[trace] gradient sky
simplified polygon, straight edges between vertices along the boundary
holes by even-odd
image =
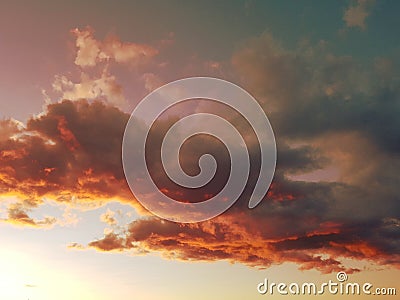
[[[283,296],[258,295],[256,287],[266,277],[275,282],[322,282],[335,279],[338,271],[346,271],[353,282],[371,282],[377,287],[395,287],[400,294],[400,200],[398,194],[400,159],[400,20],[398,16],[400,2],[392,0],[324,1],[249,1],[242,1],[3,1],[0,5],[0,133],[0,299],[225,299],[279,299]],[[163,221],[149,214],[131,195],[123,176],[120,152],[124,127],[133,108],[148,93],[165,83],[188,76],[210,76],[229,80],[248,90],[259,102],[269,117],[277,139],[278,159],[275,177],[267,196],[257,208],[248,211],[246,204],[256,173],[252,170],[250,182],[239,201],[227,212],[214,219],[197,224],[180,224]],[[195,172],[196,159],[203,150],[216,153],[223,173],[230,168],[220,144],[202,137],[188,145],[182,161],[189,171]],[[225,108],[202,101],[170,112],[172,116],[210,110],[223,115],[250,137],[249,148],[255,151],[246,122]],[[220,189],[223,179],[197,192],[179,189],[169,182],[159,180],[164,192],[178,200],[207,197]],[[154,130],[155,135],[162,136],[172,119],[164,118]],[[156,161],[150,163],[156,179],[164,175]],[[396,297],[371,296],[367,298],[395,299]],[[323,296],[332,300],[340,296]]]

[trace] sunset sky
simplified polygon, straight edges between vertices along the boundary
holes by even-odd
[[[325,282],[336,279],[337,272],[346,271],[351,282],[370,282],[376,287],[395,287],[400,294],[400,199],[399,195],[400,141],[400,2],[395,0],[315,1],[44,1],[1,1],[0,9],[0,300],[102,299],[279,299],[285,296],[258,294],[256,286],[266,278],[276,282]],[[248,184],[238,201],[226,213],[205,222],[184,224],[166,221],[152,215],[134,198],[125,180],[121,159],[123,133],[131,112],[147,94],[166,83],[192,76],[210,76],[230,81],[244,88],[257,99],[267,115],[275,134],[278,158],[274,179],[267,195],[255,209],[248,209],[247,204],[257,177],[258,149],[252,142],[254,134],[242,117],[223,106],[201,100],[174,107],[152,129],[154,149],[175,119],[196,112],[213,112],[224,116],[246,136],[253,163]],[[229,171],[228,155],[221,142],[202,136],[193,139],[182,147],[181,165],[190,174],[196,174],[199,155],[206,153],[215,154],[219,169],[212,183],[196,191],[181,188],[164,179],[165,173],[156,158],[149,163],[149,169],[163,192],[179,201],[197,201],[208,198],[221,190]],[[368,296],[372,299],[396,299],[397,296]],[[341,296],[324,295],[324,299],[335,299]],[[366,296],[347,296],[348,299],[362,299]],[[311,299],[306,296],[294,296],[298,299]]]

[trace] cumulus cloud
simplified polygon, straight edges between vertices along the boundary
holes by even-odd
[[[357,27],[363,30],[367,29],[366,28],[366,24],[365,22],[370,13],[371,8],[375,2],[374,0],[357,0],[354,4],[350,5],[345,11],[343,16],[343,20],[345,21],[347,27]]]
[[[61,94],[62,99],[74,100],[85,99],[103,99],[107,102],[119,107],[123,106],[127,102],[123,93],[122,86],[117,81],[115,76],[108,74],[105,68],[99,78],[92,78],[86,73],[82,71],[80,81],[75,83],[70,80],[65,76],[56,76],[53,85],[53,89]]]
[[[14,194],[23,199],[31,199],[39,204],[44,196],[61,202],[82,201],[96,201],[101,203],[101,199],[118,198],[130,199],[123,175],[120,158],[121,143],[124,127],[129,115],[113,107],[97,102],[90,104],[84,100],[75,102],[69,101],[48,105],[47,112],[40,116],[29,119],[25,128],[11,130],[10,122],[3,122],[4,126],[3,132],[9,132],[8,138],[4,137],[0,143],[0,162],[1,166],[0,177],[0,190],[2,194]]]
[[[129,43],[121,42],[117,36],[110,35],[103,40],[97,40],[94,36],[94,32],[90,27],[82,30],[76,28],[71,31],[75,38],[76,47],[75,60],[75,65],[78,66],[80,77],[71,79],[71,75],[56,75],[52,85],[53,90],[61,99],[76,100],[82,99],[95,100],[100,100],[122,108],[126,107],[127,101],[122,86],[119,82],[117,74],[120,73],[114,68],[123,65],[129,68],[136,67],[142,67],[148,65],[158,53],[157,49],[149,45],[134,43]],[[144,76],[146,90],[152,88],[158,85],[160,81],[156,75]],[[52,102],[46,90],[43,90],[42,93],[47,104]]]

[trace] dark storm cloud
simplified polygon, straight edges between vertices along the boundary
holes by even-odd
[[[361,64],[353,58],[348,56],[336,56],[328,51],[326,46],[323,42],[316,46],[304,46],[294,51],[289,51],[280,47],[278,40],[267,34],[261,37],[251,40],[247,45],[233,56],[232,62],[240,74],[246,74],[245,81],[250,88],[264,103],[265,110],[270,111],[271,120],[277,135],[293,138],[307,138],[333,131],[346,131],[355,130],[360,131],[369,136],[385,151],[400,152],[400,122],[398,116],[400,112],[400,71],[398,67],[398,57],[393,57],[385,60],[377,58],[375,62],[369,65]]]
[[[400,121],[400,97],[399,70],[396,59],[378,59],[370,64],[362,64],[352,57],[334,55],[328,51],[326,43],[322,42],[316,46],[304,45],[295,51],[286,50],[269,34],[250,41],[234,54],[232,61],[249,90],[259,99],[270,117],[277,138],[278,156],[276,175],[266,198],[255,210],[249,210],[245,207],[257,174],[258,156],[253,154],[250,180],[241,198],[230,210],[215,219],[197,224],[179,224],[167,222],[155,218],[133,221],[126,232],[120,234],[122,241],[117,249],[143,249],[147,251],[160,251],[168,257],[189,260],[212,260],[225,259],[254,266],[267,267],[272,264],[290,261],[298,263],[301,269],[315,268],[325,273],[339,270],[356,271],[341,262],[342,258],[373,261],[379,264],[398,267],[400,256],[398,240],[400,211],[398,187]],[[307,173],[331,165],[338,169],[338,175],[333,175],[331,182],[308,182],[291,180],[289,175]],[[181,162],[196,166],[197,152],[212,151],[218,144],[212,142],[203,147],[205,140],[200,138],[187,147],[189,155]],[[228,160],[220,150],[218,166],[227,169],[229,165]],[[244,123],[233,116],[236,127],[241,128]],[[256,153],[258,149],[250,141],[250,153]],[[92,247],[102,250],[100,238]],[[166,189],[175,192],[175,188],[166,184]],[[195,195],[182,193],[182,199]],[[188,168],[189,173],[197,170]]]

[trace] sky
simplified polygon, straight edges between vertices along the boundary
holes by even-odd
[[[346,272],[349,282],[370,282],[376,287],[397,288],[397,296],[345,296],[349,299],[397,299],[400,289],[400,199],[398,195],[400,159],[400,21],[398,14],[400,2],[392,0],[311,1],[1,1],[0,9],[0,299],[12,300],[25,299],[252,299],[292,297],[257,293],[257,287],[265,278],[278,283],[328,282],[336,279],[337,272]],[[131,193],[124,175],[121,158],[123,134],[131,112],[147,94],[172,81],[193,76],[208,76],[230,81],[245,89],[257,100],[268,117],[275,135],[278,157],[274,178],[266,196],[256,208],[248,210],[247,203],[257,179],[260,162],[254,132],[239,114],[224,106],[200,99],[172,107],[153,126],[148,166],[161,191],[176,200],[193,202],[212,197],[225,185],[230,168],[229,156],[221,142],[203,135],[192,138],[181,147],[180,160],[183,169],[192,176],[199,172],[198,158],[207,152],[215,156],[219,168],[211,183],[197,190],[181,188],[168,179],[158,156],[162,138],[176,120],[192,113],[211,112],[228,119],[245,138],[252,165],[248,182],[238,201],[226,212],[210,220],[196,223],[176,223],[158,218],[144,208]],[[324,299],[334,299],[341,296],[325,294]],[[306,300],[312,296],[293,296]]]

